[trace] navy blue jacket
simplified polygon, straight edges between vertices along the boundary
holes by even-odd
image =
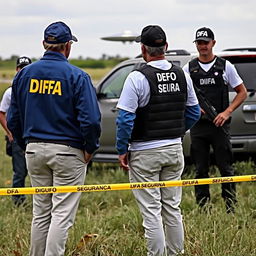
[[[22,138],[26,142],[31,138],[35,139],[61,141],[66,141],[71,146],[85,150],[89,153],[93,153],[99,146],[100,126],[100,121],[101,117],[98,105],[96,94],[90,78],[87,74],[78,68],[68,63],[66,57],[62,54],[57,52],[47,51],[40,60],[27,66],[17,73],[13,81],[11,105],[7,117],[7,124],[9,129],[21,144]]]

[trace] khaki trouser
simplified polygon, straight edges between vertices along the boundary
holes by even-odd
[[[145,235],[147,242],[148,256],[176,255],[179,253],[184,251],[184,232],[183,228],[182,217],[179,206],[181,201],[182,189],[181,187],[169,187],[167,188],[154,188],[138,190],[133,190],[133,192],[143,217],[143,226],[145,230]],[[130,153],[130,158],[129,163],[130,169],[129,173],[130,177],[130,182],[149,182],[162,181],[179,180],[183,171],[184,165],[184,158],[181,144],[174,144],[174,145],[139,151],[134,151]]]
[[[68,235],[68,230],[73,224],[80,199],[81,193],[59,193],[57,194],[35,194],[33,197],[33,217],[31,231],[31,237],[30,256],[63,256],[65,251],[65,245]],[[87,165],[85,163],[83,151],[78,149],[63,145],[48,143],[28,143],[26,151],[26,160],[31,182],[33,187],[83,185],[85,177]]]

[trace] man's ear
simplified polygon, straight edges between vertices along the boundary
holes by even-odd
[[[165,47],[165,51],[167,51],[168,47],[168,43],[166,41]]]
[[[145,46],[143,45],[145,44],[141,44],[141,48],[142,54],[146,54],[147,51]]]
[[[66,57],[67,59],[69,57],[71,49],[71,44],[72,43],[68,42],[66,44],[65,42],[64,54]]]

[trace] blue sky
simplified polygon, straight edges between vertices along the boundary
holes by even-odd
[[[0,0],[0,29],[1,33],[0,56],[8,59],[12,54],[19,55],[27,55],[31,57],[40,57],[43,53],[42,43],[44,30],[50,23],[61,20],[70,26],[72,31],[78,38],[79,42],[73,45],[71,57],[79,57],[77,56],[100,58],[102,54],[127,56],[129,57],[136,56],[140,50],[139,44],[104,41],[101,37],[109,36],[129,30],[136,34],[140,33],[143,27],[150,24],[159,24],[166,32],[170,49],[182,48],[191,51],[196,51],[193,42],[196,29],[203,26],[208,26],[214,31],[217,42],[215,49],[217,51],[231,47],[256,47],[256,35],[255,31],[256,17],[256,0],[207,0],[159,0],[155,2],[146,0],[131,0],[127,1],[105,0],[98,1],[78,0],[46,0],[42,1],[36,0],[14,0],[8,1]]]

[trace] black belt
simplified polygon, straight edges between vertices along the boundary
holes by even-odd
[[[27,144],[32,143],[47,143],[60,144],[62,145],[71,146],[72,142],[63,140],[56,140],[42,139],[32,138],[28,138],[27,140]]]

